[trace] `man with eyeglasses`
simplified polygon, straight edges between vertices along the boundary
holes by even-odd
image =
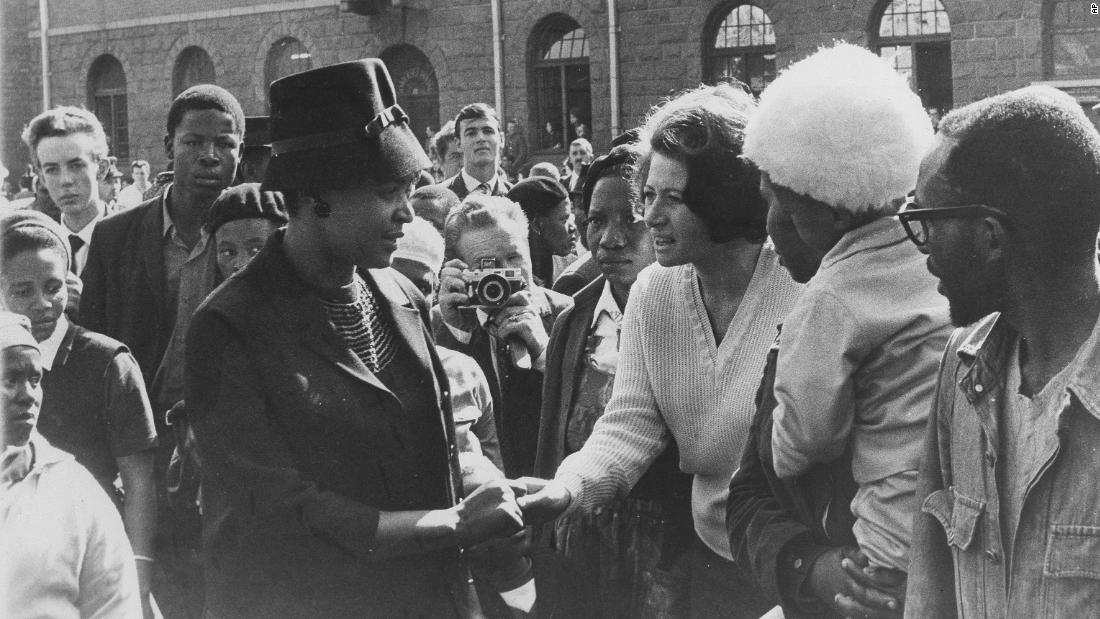
[[[927,268],[940,279],[939,290],[948,300],[956,330],[944,355],[926,440],[907,594],[906,617],[1094,617],[1100,605],[1100,458],[1097,451],[1100,444],[1100,278],[1097,273],[1096,239],[1100,224],[1100,135],[1072,97],[1048,87],[1030,87],[980,101],[946,115],[933,148],[923,161],[914,196],[899,216],[913,241],[928,255]]]

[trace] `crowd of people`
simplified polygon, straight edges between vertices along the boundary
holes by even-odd
[[[99,119],[81,107],[59,106],[30,119],[23,134],[38,182],[0,212],[0,333],[4,380],[0,434],[0,617],[281,617],[1087,617],[1100,613],[1100,495],[1090,483],[1100,439],[1100,280],[1100,134],[1073,98],[1046,85],[1014,90],[955,109],[934,125],[905,78],[865,48],[838,42],[790,65],[757,98],[738,84],[694,87],[656,103],[642,124],[596,152],[585,123],[571,115],[568,171],[540,164],[516,174],[529,149],[519,130],[484,102],[467,104],[424,147],[410,129],[384,63],[369,58],[310,70],[271,83],[271,120],[250,127],[234,94],[213,84],[187,88],[167,106],[164,142],[172,173],[151,178],[148,162],[135,160],[125,189]]]

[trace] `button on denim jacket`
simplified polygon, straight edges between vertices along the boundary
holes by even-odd
[[[1082,362],[1073,372],[1059,409],[1057,438],[1042,446],[1042,465],[1028,487],[1015,537],[1015,551],[1010,566],[1004,555],[996,471],[1000,454],[1000,400],[1004,395],[1005,369],[1016,335],[993,314],[974,325],[954,332],[941,365],[934,408],[930,417],[918,495],[922,505],[916,515],[905,616],[914,618],[971,617],[1071,618],[1100,617],[1100,347],[1082,351]]]

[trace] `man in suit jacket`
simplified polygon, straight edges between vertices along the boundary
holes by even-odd
[[[79,324],[124,342],[129,347],[142,369],[157,419],[175,402],[161,402],[151,386],[173,331],[176,316],[193,311],[202,300],[180,298],[180,272],[186,268],[215,268],[207,253],[212,250],[201,226],[212,203],[235,178],[244,131],[244,114],[234,95],[217,86],[201,85],[186,90],[176,98],[169,109],[165,147],[175,172],[173,182],[161,195],[134,208],[102,221],[95,229],[83,277],[84,283]]]
[[[459,112],[454,121],[455,133],[459,148],[463,154],[463,166],[459,173],[441,182],[461,199],[472,193],[481,193],[487,195],[504,196],[511,187],[500,169],[500,156],[504,140],[500,127],[499,117],[492,107],[483,103],[475,103],[466,106]]]
[[[446,257],[450,258],[441,273],[439,305],[433,312],[433,330],[439,345],[457,350],[474,358],[488,377],[492,394],[502,457],[507,475],[512,478],[532,474],[538,431],[543,376],[550,330],[556,317],[573,304],[571,298],[534,285],[527,239],[528,225],[521,209],[513,202],[500,197],[472,196],[449,215],[445,227]],[[493,258],[500,267],[520,270],[526,288],[514,293],[500,307],[471,309],[463,272],[469,267],[479,268],[483,259]]]

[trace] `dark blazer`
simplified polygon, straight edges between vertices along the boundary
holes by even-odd
[[[138,362],[149,390],[172,333],[174,308],[168,308],[163,253],[164,193],[138,206],[101,220],[94,229],[86,265],[81,275],[84,285],[77,323],[89,329],[120,341],[128,347]]]
[[[219,617],[454,617],[469,593],[457,548],[389,559],[374,559],[372,551],[380,510],[443,509],[455,504],[461,492],[447,379],[428,332],[428,307],[417,291],[390,268],[362,273],[396,328],[395,342],[416,360],[410,370],[435,405],[423,410],[408,409],[358,358],[332,326],[314,290],[298,277],[282,250],[283,232],[276,232],[253,261],[210,295],[193,316],[186,348],[186,401],[203,467],[203,523],[207,608]]]
[[[460,200],[465,199],[469,193],[465,185],[461,172],[441,182],[441,185],[445,186],[456,194]],[[505,196],[512,186],[507,180],[505,176],[498,171],[497,179],[496,190],[492,195],[497,196]]]
[[[542,395],[542,405],[534,470],[535,477],[552,479],[565,456],[566,426],[572,409],[580,372],[586,363],[587,343],[590,328],[606,279],[602,274],[573,296],[574,306],[562,312],[556,320],[550,337]],[[692,476],[680,471],[678,448],[673,438],[631,491],[631,498],[662,501],[669,509],[670,519],[684,531],[692,531],[690,500]]]
[[[462,352],[474,358],[487,376],[492,395],[501,453],[507,475],[512,478],[532,474],[538,434],[543,378],[543,372],[538,370],[523,370],[515,368],[505,359],[500,367],[493,363],[491,348],[493,339],[482,329],[475,329],[468,344],[459,342],[447,327],[438,308],[432,308],[432,330],[439,345]],[[550,312],[542,317],[544,326],[549,334],[556,317],[572,305],[573,299],[547,289],[536,287],[534,291],[545,296]]]
[[[858,488],[852,476],[850,450],[832,463],[816,466],[797,480],[784,481],[774,471],[771,441],[775,406],[774,387],[778,347],[774,344],[767,356],[762,381],[756,396],[757,409],[739,468],[732,477],[727,505],[727,527],[733,559],[746,574],[750,575],[762,594],[771,602],[781,604],[787,617],[835,617],[830,608],[804,594],[804,585],[815,559],[832,547],[857,545],[852,529],[855,520],[848,507]]]

